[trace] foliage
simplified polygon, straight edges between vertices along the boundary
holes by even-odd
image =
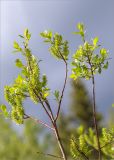
[[[100,50],[100,45],[98,43],[98,37],[95,37],[92,41],[91,43],[85,40],[85,28],[83,24],[79,23],[77,26],[78,30],[78,32],[74,32],[75,34],[79,34],[81,36],[83,43],[83,45],[80,45],[73,56],[73,60],[72,64],[73,68],[72,69],[72,73],[70,77],[74,79],[75,81],[78,77],[82,78],[89,79],[92,77],[92,73],[94,75],[98,73],[100,74],[102,71],[102,69],[107,69],[108,67],[108,63],[107,59],[108,55],[108,51],[104,48],[101,48]]]
[[[45,31],[39,34],[46,40],[43,41],[50,44],[50,46],[49,50],[52,55],[56,58],[59,59],[63,59],[68,60],[69,51],[68,47],[69,49],[68,45],[68,41],[64,41],[61,35],[57,33],[56,32],[53,36],[51,31]]]
[[[90,157],[90,160],[93,154],[93,149],[98,150],[97,144],[96,141],[96,136],[92,128],[89,128],[88,132],[85,132],[83,128],[83,126],[81,126],[76,130],[81,130],[81,132],[77,132],[80,134],[76,137],[71,137],[71,141],[70,145],[71,153],[74,159],[80,159],[84,160],[88,158],[89,159]],[[109,129],[103,128],[102,127],[102,131],[100,136],[100,140],[102,155],[103,160],[108,159],[113,159],[114,157],[114,152],[113,148],[114,142],[114,128]],[[87,158],[85,157],[86,155],[87,157]]]
[[[41,138],[42,134],[44,131],[43,129],[30,120],[26,121],[24,126],[23,130],[18,129],[18,132],[13,129],[15,128],[12,128],[11,121],[3,119],[2,115],[0,118],[0,159],[3,160],[32,160],[30,159],[36,160],[40,159],[41,160],[50,160],[54,159],[47,156],[41,155],[36,152],[42,152],[43,149],[43,152],[47,152],[47,148],[45,148],[43,144],[46,143],[44,142],[49,140],[47,138],[46,140],[46,135],[43,136],[45,140],[41,142]],[[49,145],[46,146],[49,147]]]
[[[9,113],[5,105],[0,105],[1,113],[8,117],[9,117],[18,124],[23,124],[24,119],[31,119],[37,122],[42,124],[46,127],[50,128],[55,134],[56,139],[63,158],[65,160],[67,160],[67,156],[65,146],[66,141],[63,146],[61,135],[59,135],[61,131],[58,130],[57,120],[60,114],[61,105],[67,80],[67,71],[68,73],[67,63],[69,51],[68,41],[64,40],[60,34],[56,33],[54,34],[50,31],[45,31],[40,34],[44,39],[44,41],[50,45],[49,50],[50,52],[56,59],[61,60],[65,63],[65,78],[63,88],[61,93],[57,90],[55,90],[54,95],[58,105],[57,112],[55,116],[49,102],[48,97],[50,93],[50,89],[48,88],[47,81],[47,76],[40,73],[39,61],[32,53],[29,47],[29,42],[31,37],[31,33],[26,28],[23,34],[18,36],[22,39],[23,44],[22,46],[15,41],[14,44],[14,53],[19,52],[25,59],[24,64],[21,59],[16,59],[15,63],[17,67],[21,69],[21,72],[14,81],[14,83],[9,86],[5,86],[4,93],[5,98],[11,107],[11,111]],[[109,158],[114,158],[113,153],[113,148],[112,143],[114,140],[113,138],[114,130],[113,128],[109,130],[105,128],[102,129],[101,135],[98,134],[97,120],[98,120],[96,113],[95,96],[95,84],[94,77],[97,73],[101,73],[103,69],[108,69],[108,52],[105,48],[101,48],[101,47],[98,43],[98,37],[95,37],[91,42],[85,41],[85,27],[81,22],[77,26],[78,32],[74,32],[74,34],[78,34],[82,37],[83,44],[79,46],[72,58],[73,58],[72,65],[72,73],[70,77],[74,80],[78,78],[92,79],[93,97],[92,108],[93,106],[93,115],[95,131],[91,128],[87,131],[84,130],[83,126],[81,126],[76,130],[76,134],[71,136],[70,145],[70,150],[73,158],[82,160],[83,159],[87,159],[91,158],[94,151],[97,151],[99,154],[99,160],[101,160],[101,152],[104,159]],[[42,106],[51,123],[50,127],[47,123],[35,119],[25,113],[24,106],[24,102],[26,98],[30,98],[35,104],[40,103]],[[30,126],[25,129],[26,137],[24,140],[25,144],[20,144],[21,147],[25,147],[27,150],[27,152],[33,151],[38,147],[36,130],[32,130],[33,136],[29,130],[32,127]],[[82,92],[83,99],[82,103],[86,104],[88,108],[88,114],[90,115],[88,121],[91,121],[91,110],[89,110],[91,103],[88,99],[84,98],[83,94]],[[35,147],[27,148],[29,144]],[[25,156],[29,160],[29,153]],[[90,127],[86,123],[86,128]],[[79,112],[75,114],[78,117]],[[64,130],[68,131],[64,126]],[[28,142],[27,135],[29,138],[29,143]],[[79,114],[84,118],[84,115]],[[22,152],[22,155],[26,153]],[[51,155],[56,157],[55,155]],[[69,142],[69,136],[68,139]]]
[[[29,47],[29,41],[31,37],[31,35],[28,30],[29,29],[26,29],[23,35],[19,35],[19,37],[23,40],[23,44],[22,48],[15,40],[14,45],[14,53],[19,52],[21,52],[22,56],[24,56],[25,60],[25,65],[20,59],[16,59],[16,66],[21,69],[21,72],[15,80],[13,84],[9,86],[5,86],[4,92],[5,98],[10,105],[11,107],[11,111],[9,115],[13,121],[14,121],[18,124],[22,124],[24,121],[24,119],[30,118],[35,120],[37,123],[41,123],[45,126],[51,129],[55,132],[55,136],[59,145],[60,150],[61,150],[62,155],[66,160],[66,155],[65,155],[63,146],[61,141],[56,122],[58,118],[62,100],[66,84],[67,76],[67,62],[69,51],[68,46],[68,42],[63,40],[62,36],[56,33],[52,38],[52,32],[42,32],[41,35],[42,36],[46,39],[45,42],[50,42],[51,46],[49,50],[50,50],[51,54],[57,58],[63,60],[66,66],[66,73],[65,80],[61,95],[59,97],[59,91],[54,91],[54,95],[58,103],[58,108],[56,116],[54,116],[52,109],[49,102],[47,98],[49,94],[50,89],[47,86],[47,79],[46,75],[41,75],[40,73],[39,62],[36,58],[31,52],[30,48]],[[52,127],[45,123],[39,120],[37,120],[31,117],[25,113],[23,103],[24,105],[24,100],[29,97],[35,103],[37,104],[39,102],[42,106],[50,121],[51,121]],[[3,113],[7,113],[6,106],[5,108],[3,104],[1,107]]]
[[[20,37],[23,38],[24,42],[23,40],[24,47],[23,48],[16,42],[14,42],[15,53],[16,52],[21,52],[21,53],[24,57],[26,61],[26,64],[23,64],[21,60],[19,59],[16,60],[16,66],[20,68],[21,70],[21,72],[15,80],[13,84],[10,86],[5,86],[4,94],[6,99],[11,106],[12,108],[11,113],[11,117],[16,123],[21,124],[23,123],[24,112],[23,101],[28,97],[30,97],[33,102],[36,103],[44,101],[45,99],[49,94],[49,89],[47,86],[47,79],[46,75],[42,75],[42,77],[41,78],[40,71],[40,70],[37,58],[33,55],[32,54],[30,49],[28,45],[31,35],[28,30],[29,29],[26,29],[23,36]]]

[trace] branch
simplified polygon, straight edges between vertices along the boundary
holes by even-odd
[[[30,97],[29,95],[25,94],[17,94],[16,92],[16,95],[23,96],[27,98]]]
[[[50,129],[54,131],[55,129],[50,126],[46,123],[38,119],[36,119],[26,114],[23,115],[25,116],[24,119],[31,119],[37,123],[39,123]]]
[[[108,142],[101,147],[99,148],[101,149],[107,146],[108,145],[112,144],[113,142],[114,144],[114,140],[109,142]]]
[[[48,154],[40,152],[37,152],[37,153],[45,156],[49,156],[54,158],[65,159],[63,157],[55,156],[57,155]]]
[[[99,160],[101,160],[101,153],[100,142],[99,137],[98,126],[96,116],[96,101],[95,97],[96,99],[95,90],[95,81],[94,77],[93,68],[90,57],[89,56],[88,52],[87,50],[87,55],[89,66],[90,64],[92,79],[92,92],[93,98],[92,96],[93,101],[93,105],[92,110],[93,108],[93,114],[94,126],[96,134],[97,143],[99,156]]]
[[[72,141],[75,143],[76,147],[77,151],[87,160],[89,160],[89,159],[84,152],[79,149],[80,148],[77,143],[74,142],[73,138]]]
[[[54,123],[54,117],[51,107],[47,98],[44,99],[42,98],[42,94],[40,93],[41,98],[43,99],[47,107],[50,113],[51,118],[53,121]]]
[[[63,87],[61,95],[59,102],[57,113],[55,119],[56,122],[57,120],[59,115],[61,104],[63,97],[66,85],[67,79],[68,74],[67,76],[68,71],[67,64],[67,63],[65,59],[61,53],[60,52],[61,57],[62,57],[65,64],[65,68],[66,66],[65,71],[65,78]]]
[[[35,90],[34,88],[33,90],[35,94],[39,100],[39,101],[42,105],[46,113],[50,119],[53,125],[53,120],[51,115],[50,115],[43,102],[41,98],[40,99],[40,95],[39,97]]]
[[[56,121],[54,119],[53,113],[50,106],[49,102],[46,100],[45,102],[43,98],[42,100],[42,94],[41,93],[39,94],[37,93],[37,89],[35,88],[33,88],[33,91],[41,104],[42,104],[42,106],[44,109],[49,118],[50,119],[54,129],[58,144],[59,144],[59,147],[63,156],[63,159],[66,160],[67,160],[66,154],[65,153],[64,148],[61,141],[58,131],[56,124]],[[67,64],[65,58],[64,60],[64,56],[63,59],[66,65],[66,75],[65,82],[62,93],[60,101],[60,104],[59,104],[61,107],[61,103],[63,95],[64,90],[66,85],[67,75]],[[28,62],[29,64],[28,65],[32,73],[32,68],[31,67],[29,59]],[[58,118],[60,107],[58,109],[58,113],[57,118]],[[46,106],[44,105],[44,101],[47,106],[47,109]],[[47,124],[44,125],[47,126]],[[50,128],[50,126],[47,127]]]

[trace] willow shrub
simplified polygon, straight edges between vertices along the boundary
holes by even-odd
[[[15,63],[17,67],[21,70],[17,77],[11,85],[5,86],[4,91],[4,95],[6,100],[9,104],[11,108],[10,111],[7,111],[7,107],[3,104],[1,106],[1,113],[6,117],[10,118],[18,124],[23,124],[25,119],[30,118],[53,130],[57,139],[58,144],[61,152],[61,156],[57,156],[50,154],[47,156],[52,156],[56,158],[61,158],[67,160],[67,156],[65,152],[65,146],[63,146],[61,137],[58,130],[57,123],[61,107],[67,80],[68,78],[68,64],[69,48],[68,41],[63,39],[62,35],[56,33],[54,34],[50,31],[45,31],[40,34],[43,39],[45,43],[49,45],[49,51],[54,58],[61,61],[65,64],[65,79],[61,93],[59,90],[51,91],[48,85],[48,79],[46,75],[40,73],[40,69],[39,64],[40,60],[33,55],[29,46],[29,42],[31,38],[31,34],[28,29],[25,29],[23,35],[19,35],[22,41],[22,45],[15,41],[14,44],[14,53],[20,52],[25,60],[23,64],[22,59],[16,59]],[[79,78],[83,78],[87,80],[92,80],[93,100],[93,114],[94,124],[95,130],[88,128],[88,131],[85,132],[83,126],[80,126],[77,130],[77,137],[71,136],[69,144],[69,149],[71,152],[72,158],[77,160],[86,159],[90,159],[94,153],[92,151],[94,148],[98,153],[98,160],[109,158],[114,158],[113,150],[114,130],[113,128],[109,130],[105,128],[103,128],[101,133],[99,133],[96,117],[95,91],[95,74],[101,74],[103,69],[107,69],[108,67],[109,54],[107,50],[99,45],[99,38],[97,37],[93,38],[90,42],[86,40],[85,32],[85,28],[84,24],[80,23],[77,26],[77,32],[73,32],[73,34],[80,35],[82,40],[82,44],[78,47],[72,57],[71,68],[72,72],[70,78],[76,80]],[[25,98],[30,98],[32,102],[36,104],[40,103],[49,119],[50,119],[51,125],[48,124],[39,120],[37,120],[30,116],[25,113],[24,104],[23,102],[27,99]],[[52,107],[49,102],[48,97],[52,91],[54,95],[57,102],[57,112],[55,115],[53,112]]]

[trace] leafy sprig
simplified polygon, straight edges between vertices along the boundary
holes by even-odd
[[[98,37],[96,37],[91,41],[93,42],[89,42],[85,40],[85,32],[84,28],[85,28],[83,24],[79,23],[77,26],[77,27],[79,31],[77,32],[75,32],[75,34],[79,34],[81,36],[83,43],[83,44],[79,46],[79,47],[76,51],[72,58],[73,58],[72,65],[72,73],[70,77],[74,79],[81,78],[90,79],[92,76],[92,74],[95,75],[98,73],[100,74],[101,73],[103,69],[107,69],[108,67],[108,55],[109,55],[108,51],[104,48],[100,48],[100,45],[98,43]]]

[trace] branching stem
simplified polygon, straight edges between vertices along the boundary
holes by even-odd
[[[56,119],[55,119],[50,105],[47,99],[43,99],[42,95],[41,93],[37,94],[37,91],[35,87],[33,90],[33,91],[36,96],[44,109],[46,113],[46,114],[49,118],[53,126],[54,132],[55,130],[55,135],[60,149],[64,160],[68,160],[67,159],[63,145],[59,134],[57,126],[56,121],[59,115],[61,104],[65,88],[67,79],[67,63],[62,54],[60,53],[64,62],[65,62],[66,66],[66,75],[64,84],[61,96],[59,103],[57,114]],[[30,69],[32,73],[32,69],[30,63],[30,62],[31,61],[27,60],[29,68],[30,68]],[[49,128],[51,127],[47,125],[48,124],[42,123],[44,125]]]
[[[60,135],[59,135],[58,129],[55,120],[54,120],[53,113],[50,112],[50,113],[47,110],[41,98],[42,98],[37,95],[37,93],[35,92],[35,89],[34,92],[38,98],[41,104],[41,103],[48,117],[48,116],[53,126],[55,132],[55,135],[64,160],[67,160],[67,158],[64,150],[64,148],[61,141]],[[45,104],[49,105],[48,107],[50,107],[50,109],[51,109],[51,107],[48,101],[48,103]],[[52,110],[51,110],[52,111]],[[49,128],[49,127],[48,128]]]

